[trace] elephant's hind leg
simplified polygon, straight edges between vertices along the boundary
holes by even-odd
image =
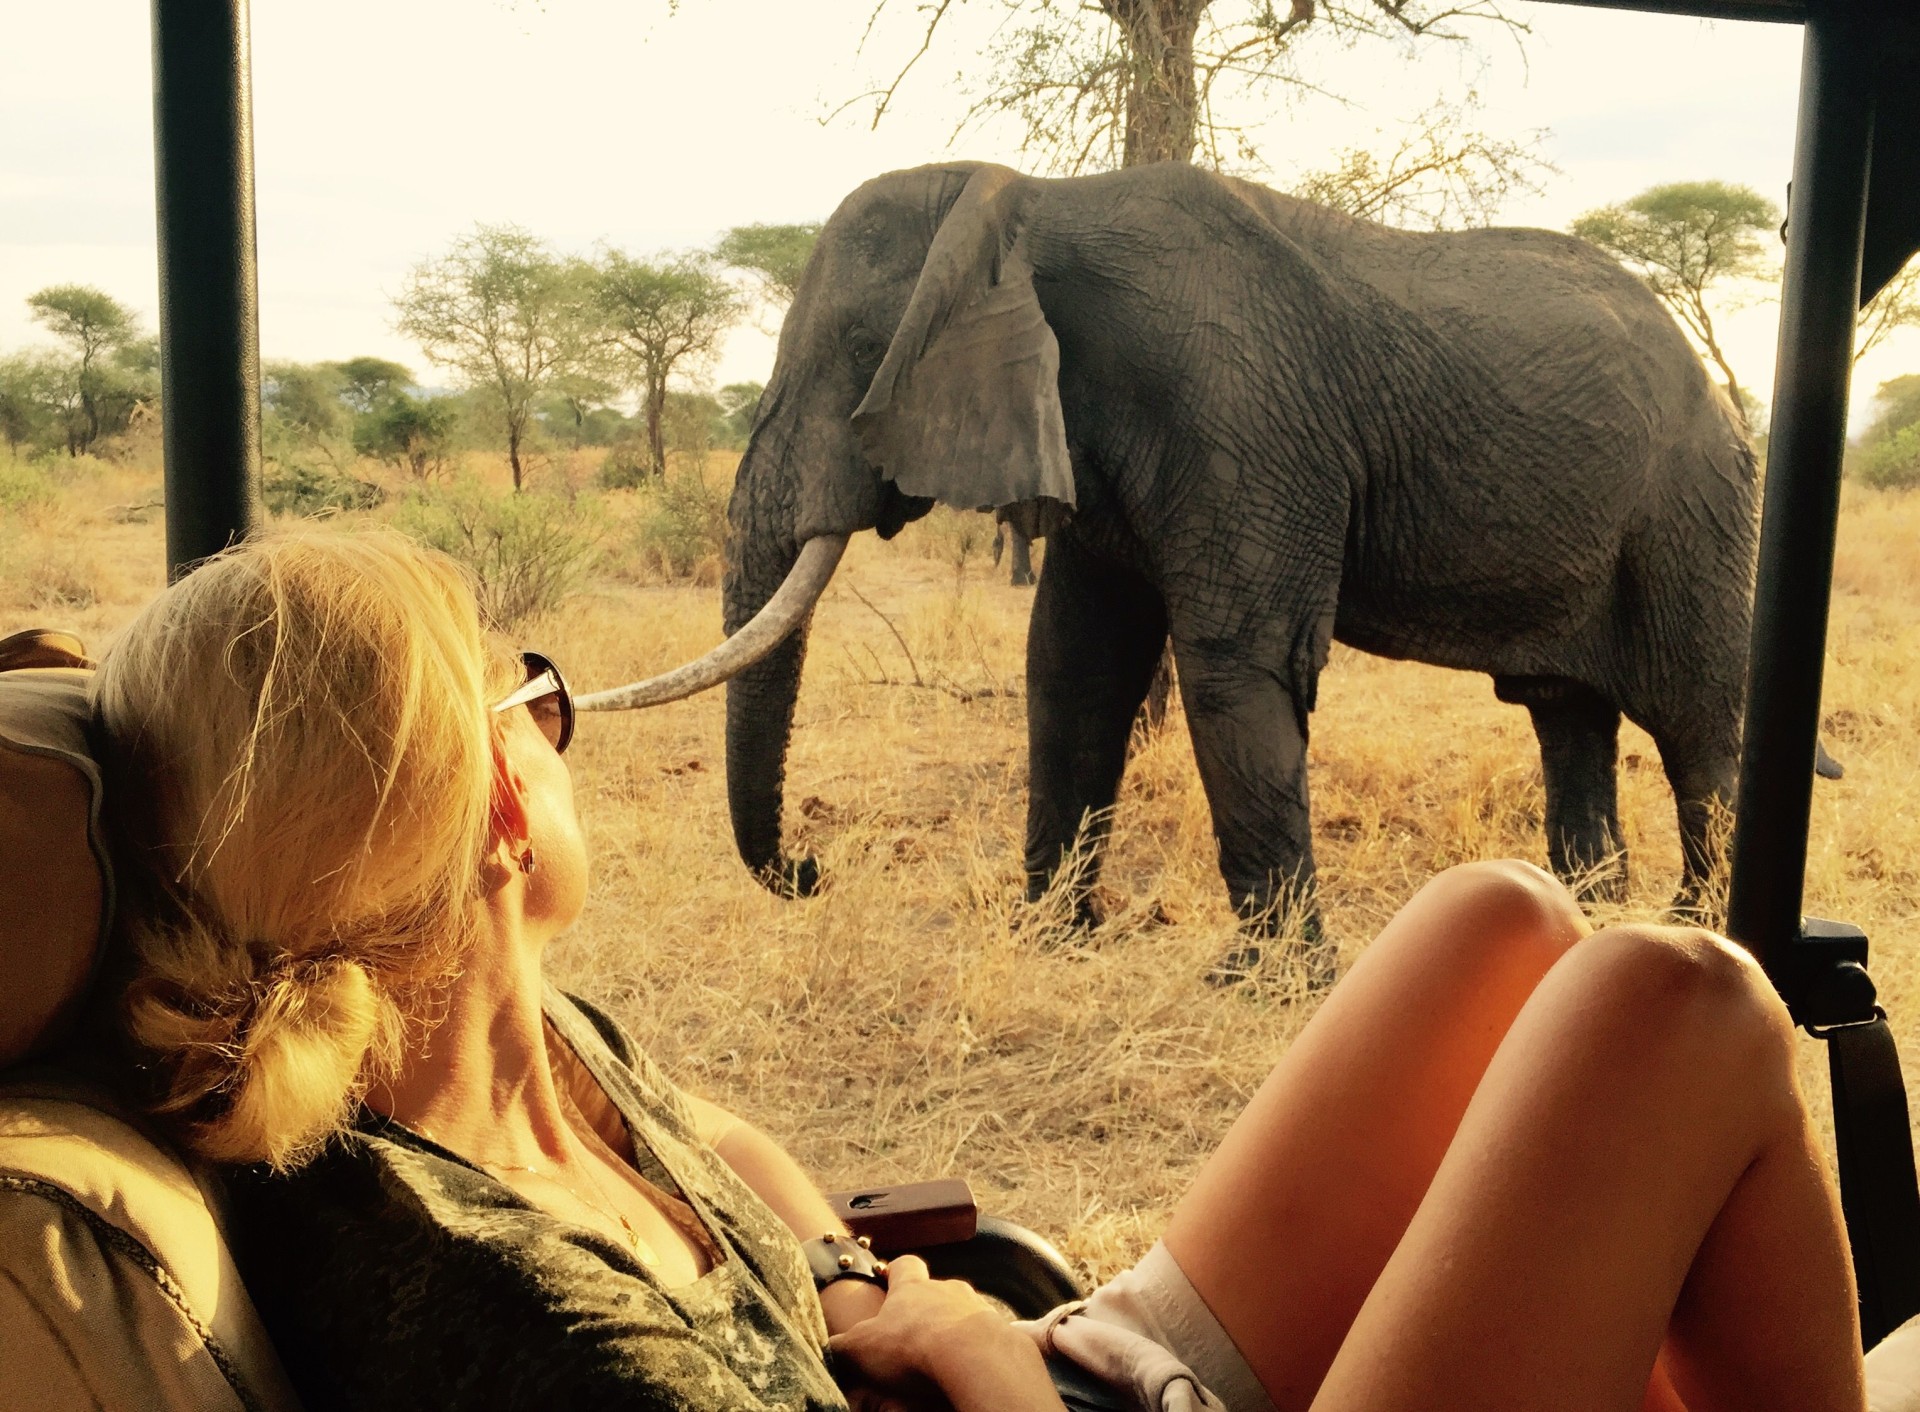
[[[1695,732],[1671,735],[1655,728],[1654,734],[1675,799],[1682,850],[1683,871],[1672,909],[1678,917],[1717,926],[1723,924],[1718,915],[1722,903],[1714,897],[1724,879],[1723,865],[1738,772],[1737,745],[1731,739],[1716,743],[1697,740]]]
[[[1550,868],[1584,900],[1620,901],[1626,896],[1627,863],[1617,809],[1617,748],[1620,710],[1591,688],[1564,677],[1495,677],[1497,698],[1528,707],[1541,750],[1546,807],[1545,824]]]
[[[1073,903],[1077,923],[1097,921],[1090,899],[1124,767],[1132,721],[1146,693],[1168,626],[1159,594],[1140,576],[1095,559],[1063,532],[1051,539],[1040,576],[1028,640],[1029,794],[1026,855],[1029,901],[1038,901],[1047,893],[1064,864],[1075,866]]]

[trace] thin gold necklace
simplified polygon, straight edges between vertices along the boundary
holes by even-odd
[[[559,1187],[582,1205],[617,1223],[626,1236],[636,1258],[649,1267],[657,1265],[658,1255],[637,1230],[631,1221],[612,1204],[597,1176],[589,1166],[587,1175],[602,1201],[589,1200],[559,1176],[531,1165],[488,1162],[478,1158],[469,1158],[483,1170],[492,1175],[502,1172],[521,1172],[532,1175]],[[447,1147],[427,1126],[415,1123],[412,1128],[421,1136]]]

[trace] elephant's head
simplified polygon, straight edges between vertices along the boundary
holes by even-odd
[[[652,704],[728,680],[727,760],[729,799],[737,846],[749,869],[774,890],[804,895],[818,883],[815,863],[782,856],[780,832],[784,771],[810,611],[852,533],[873,528],[887,538],[939,501],[962,508],[1005,509],[1031,533],[1043,533],[1074,507],[1074,490],[1058,390],[1059,351],[1035,293],[1026,237],[1029,209],[1041,186],[1003,167],[966,164],[924,168],[877,178],[846,199],[822,231],[780,335],[778,354],[732,494],[724,603],[729,640],[708,657],[663,678],[581,700],[590,709]]]

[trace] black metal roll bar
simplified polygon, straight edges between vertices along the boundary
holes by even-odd
[[[160,299],[160,332],[168,567],[170,579],[251,532],[259,521],[260,397],[248,0],[153,0],[154,95]]]
[[[1920,1216],[1904,1090],[1867,967],[1867,940],[1857,929],[1800,915],[1856,311],[1920,248],[1920,17],[1908,0],[1559,0],[1588,6],[1803,24],[1806,37],[1745,731],[1732,861],[1728,932],[1757,954],[1799,1022],[1831,1043],[1842,1184],[1869,1345],[1920,1310]],[[168,555],[170,576],[251,532],[258,519],[259,376],[246,0],[153,0]]]

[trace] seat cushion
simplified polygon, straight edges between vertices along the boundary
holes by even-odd
[[[0,1407],[145,1409],[210,1408],[276,1412],[297,1407],[293,1394],[225,1244],[206,1190],[186,1166],[118,1112],[101,1089],[41,1065],[0,1080]]]
[[[0,974],[7,978],[0,1000],[0,1068],[47,1048],[76,1011],[98,964],[112,903],[112,885],[100,823],[101,776],[88,747],[90,673],[78,669],[38,668],[0,672]]]

